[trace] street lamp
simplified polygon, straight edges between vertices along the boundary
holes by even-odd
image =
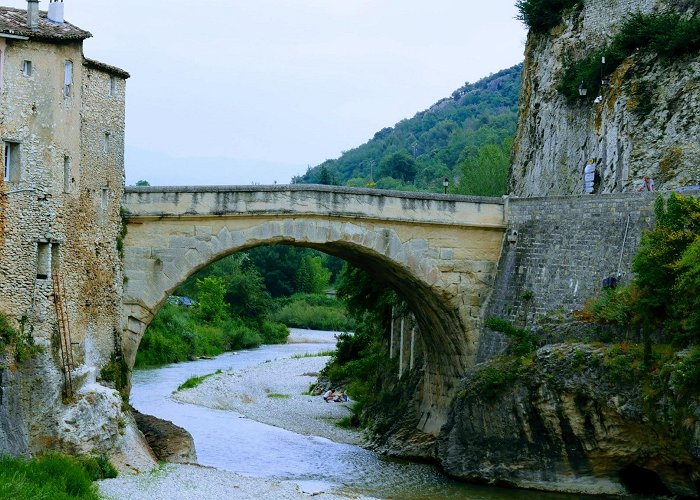
[[[584,97],[587,95],[587,89],[583,80],[582,80],[578,88],[579,96]]]
[[[449,180],[446,176],[443,180],[444,193],[447,194],[447,190],[449,186]]]

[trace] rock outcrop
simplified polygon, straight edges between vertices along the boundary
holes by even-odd
[[[479,367],[466,379],[461,396],[456,399],[450,418],[439,439],[439,458],[444,469],[451,475],[465,480],[546,490],[594,494],[617,494],[636,493],[696,496],[700,469],[700,402],[691,398],[680,403],[687,412],[681,423],[676,422],[678,410],[669,399],[652,399],[638,380],[614,381],[605,360],[605,348],[580,344],[541,347],[530,366],[525,364],[521,373],[511,381],[483,391],[475,390]]]
[[[197,457],[193,439],[190,433],[183,428],[176,425],[169,421],[157,418],[153,416],[140,413],[134,410],[133,415],[136,421],[138,427],[145,437],[150,447],[158,459],[163,461],[175,463],[197,463]]]
[[[637,53],[624,60],[611,76],[595,103],[590,96],[570,104],[557,89],[567,62],[580,60],[609,43],[629,14],[675,11],[689,16],[699,9],[697,2],[658,0],[586,0],[581,8],[565,14],[563,24],[544,34],[529,33],[527,44],[520,100],[520,117],[514,146],[510,185],[511,194],[522,197],[584,194],[583,169],[589,159],[596,165],[596,193],[632,191],[641,187],[643,176],[648,175],[654,179],[657,190],[700,184],[700,88],[700,54],[693,54],[667,63],[654,56]]]

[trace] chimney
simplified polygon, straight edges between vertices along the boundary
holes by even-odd
[[[63,0],[50,0],[48,11],[48,20],[54,23],[61,24],[64,22],[64,5]]]
[[[39,0],[28,0],[27,17],[27,23],[29,28],[34,31],[38,31],[39,21]]]

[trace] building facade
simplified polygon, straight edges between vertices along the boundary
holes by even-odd
[[[118,344],[120,324],[122,276],[118,242],[122,225],[119,210],[124,182],[124,131],[126,71],[83,57],[83,41],[92,34],[63,20],[63,0],[50,0],[48,12],[39,11],[39,0],[29,0],[27,10],[0,7],[0,133],[3,176],[0,180],[0,311],[21,334],[14,344],[31,346],[31,357],[17,360],[16,345],[6,345],[0,366],[0,453],[27,454],[47,449],[60,449],[71,452],[107,451],[114,445],[120,409],[110,409],[118,395],[100,377],[100,368],[108,363]],[[74,417],[88,410],[99,413],[99,432]]]

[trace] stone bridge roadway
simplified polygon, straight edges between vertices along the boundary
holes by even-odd
[[[481,309],[493,283],[505,229],[504,206],[500,199],[386,191],[315,185],[195,187],[128,187],[124,195],[123,207],[128,217],[128,230],[124,244],[124,272],[127,279],[124,292],[124,352],[131,367],[145,329],[172,291],[196,271],[229,254],[256,246],[281,243],[314,248],[343,259],[363,269],[401,294],[416,317],[426,359],[424,385],[421,396],[419,429],[435,434],[444,422],[449,404],[466,369],[474,363],[478,346]]]

